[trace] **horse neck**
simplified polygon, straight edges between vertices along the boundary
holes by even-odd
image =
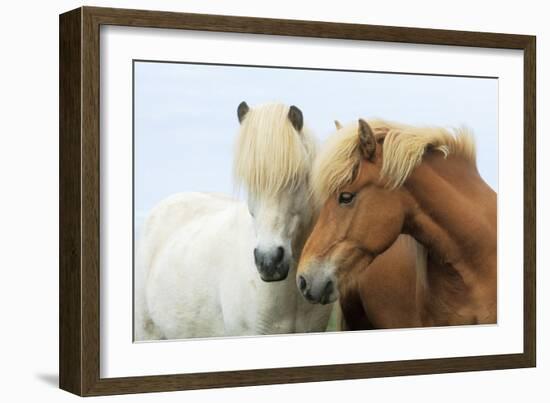
[[[422,322],[427,325],[439,324],[494,323],[496,318],[496,193],[481,179],[474,164],[457,156],[450,156],[446,159],[439,154],[430,153],[405,183],[406,193],[412,198],[404,229],[425,246],[427,253],[424,268],[421,278],[417,275],[417,298]]]
[[[404,185],[412,200],[409,216],[404,229],[427,247],[430,256],[435,257],[443,263],[452,265],[466,279],[477,271],[494,270],[492,266],[486,264],[486,258],[496,254],[496,194],[480,177],[475,165],[461,157],[452,155],[445,158],[438,152],[430,152],[415,170]]]

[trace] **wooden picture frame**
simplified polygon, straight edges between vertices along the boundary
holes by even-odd
[[[536,224],[536,42],[534,36],[319,22],[134,10],[84,7],[60,15],[60,345],[60,388],[79,395],[85,396],[286,383],[334,380],[531,367],[536,365],[536,312],[535,308]],[[119,378],[100,378],[100,278],[99,273],[100,217],[99,76],[100,28],[106,25],[210,31],[225,33],[245,33],[424,44],[522,50],[524,63],[524,265],[524,316],[523,353],[385,362],[264,369]]]

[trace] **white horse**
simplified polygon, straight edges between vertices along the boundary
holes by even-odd
[[[306,302],[299,293],[295,281],[297,262],[316,215],[310,198],[309,177],[316,148],[313,138],[303,126],[303,118],[300,109],[279,104],[269,104],[250,109],[243,101],[238,108],[238,117],[241,124],[235,150],[235,177],[248,190],[248,204],[223,195],[199,193],[182,193],[169,197],[154,208],[145,223],[136,256],[135,311],[135,340],[174,339],[196,337],[251,335],[325,331],[331,310],[330,306],[313,305]]]

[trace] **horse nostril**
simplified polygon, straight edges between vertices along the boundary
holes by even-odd
[[[329,280],[325,286],[324,291],[324,295],[327,297],[333,292],[334,288],[334,284],[332,280]]]
[[[304,291],[307,285],[306,281],[304,277],[300,275],[299,278],[299,287],[300,291]]]
[[[253,252],[254,256],[255,264],[258,265],[260,260],[259,254],[258,252],[258,248],[254,248]]]
[[[277,249],[277,251],[274,259],[274,263],[279,263],[283,260],[284,254],[284,248],[280,246]]]

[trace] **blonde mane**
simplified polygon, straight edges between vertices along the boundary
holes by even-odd
[[[387,181],[387,188],[394,189],[402,186],[415,168],[421,163],[424,153],[428,148],[440,151],[446,157],[450,155],[460,155],[475,165],[476,156],[474,139],[470,131],[464,128],[450,130],[440,127],[416,127],[380,120],[369,120],[368,122],[376,138],[384,138],[383,147],[381,177]],[[359,169],[361,160],[358,137],[358,124],[356,123],[342,128],[332,135],[328,140],[315,161],[312,177],[312,186],[317,200],[322,203],[330,196],[352,182],[355,178]]]
[[[316,152],[316,147],[314,139],[305,127],[298,133],[288,118],[289,107],[279,103],[272,103],[254,107],[249,110],[241,124],[235,147],[234,174],[237,184],[245,186],[251,194],[273,196],[284,190],[292,191],[297,189],[300,185],[309,181],[314,157]]]

